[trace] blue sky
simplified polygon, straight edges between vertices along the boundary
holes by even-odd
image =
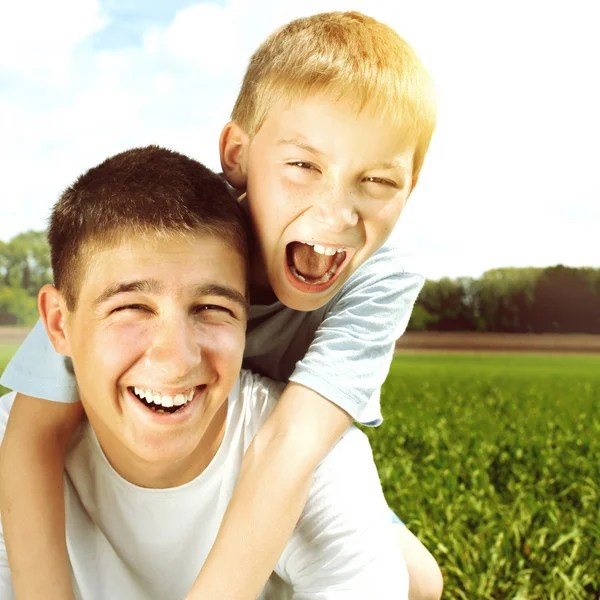
[[[136,145],[158,143],[187,153],[218,169],[217,140],[227,120],[249,55],[268,33],[294,17],[327,10],[359,10],[390,24],[415,47],[436,80],[440,104],[439,124],[418,185],[396,230],[404,244],[406,268],[419,270],[429,277],[474,275],[492,267],[563,264],[600,266],[600,110],[600,88],[597,76],[600,41],[597,31],[599,5],[591,0],[481,2],[477,0],[395,0],[306,0],[299,4],[269,0],[222,0],[215,2],[136,0],[24,0],[0,5],[0,154],[3,167],[0,201],[0,239],[6,240],[27,228],[41,229],[57,196],[79,173],[111,154]]]
[[[173,20],[178,12],[195,4],[194,0],[171,0],[167,1],[153,0],[104,0],[99,3],[99,11],[106,19],[108,23],[91,37],[91,44],[95,50],[112,50],[138,46],[142,45],[144,33],[151,27],[167,27]],[[216,5],[224,6],[225,2],[215,2]]]

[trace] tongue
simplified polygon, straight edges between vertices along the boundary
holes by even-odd
[[[292,242],[289,247],[289,254],[297,272],[308,280],[317,280],[324,276],[334,263],[335,256],[329,256],[315,252],[311,246],[298,242]]]

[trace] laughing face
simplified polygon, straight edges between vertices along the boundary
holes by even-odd
[[[251,140],[233,123],[228,124],[222,137],[223,165],[228,176],[236,167],[242,175],[233,182],[240,187],[246,186],[249,208],[259,244],[262,276],[253,272],[253,287],[271,290],[285,305],[298,310],[314,310],[331,299],[351,274],[384,243],[397,221],[415,183],[412,176],[414,145],[402,130],[368,110],[358,111],[350,104],[322,95],[315,95],[291,105],[275,105],[257,134]],[[243,152],[228,152],[228,144],[234,144],[237,139]]]
[[[244,258],[227,243],[207,234],[191,234],[184,238],[180,236],[126,240],[120,245],[93,253],[81,278],[76,309],[71,313],[62,305],[64,321],[64,353],[72,357],[81,399],[89,420],[109,461],[120,474],[133,483],[146,487],[167,487],[191,481],[210,462],[221,442],[227,411],[226,400],[239,374],[244,347],[246,319],[246,278]],[[63,301],[55,291],[58,305]]]

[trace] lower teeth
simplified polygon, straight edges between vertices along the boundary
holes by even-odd
[[[331,279],[335,275],[336,267],[333,268],[326,272],[322,277],[318,279],[313,281],[309,281],[297,271],[293,264],[289,266],[292,273],[295,277],[303,282],[311,284],[318,284],[325,283]]]
[[[331,280],[334,275],[336,274],[337,270],[344,260],[346,255],[344,251],[343,253],[337,253],[330,269],[322,276],[318,279],[314,280],[309,280],[297,271],[292,261],[290,259],[289,266],[290,270],[295,277],[299,280],[310,285],[315,285],[325,283]]]

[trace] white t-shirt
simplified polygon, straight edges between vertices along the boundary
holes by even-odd
[[[202,474],[183,486],[167,489],[148,489],[135,486],[118,475],[108,462],[90,425],[82,426],[68,454],[65,481],[67,540],[76,598],[86,600],[175,600],[186,596],[212,545],[238,476],[243,456],[253,437],[270,413],[284,385],[243,370],[229,398],[226,432],[217,454]],[[399,545],[395,537],[368,441],[362,432],[352,426],[316,470],[308,501],[298,524],[282,555],[270,580],[260,596],[261,600],[363,600],[373,598],[379,600],[408,598],[408,576]],[[14,599],[3,536],[0,540],[0,600]],[[14,395],[10,394],[0,399],[0,439],[3,435]]]

